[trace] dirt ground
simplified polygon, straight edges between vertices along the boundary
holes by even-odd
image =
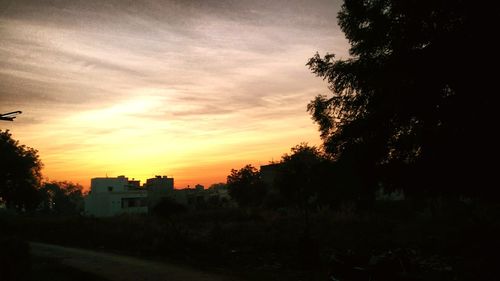
[[[37,257],[56,258],[63,264],[85,272],[88,272],[112,281],[211,281],[238,280],[233,277],[219,275],[205,272],[192,268],[155,261],[144,260],[132,257],[113,254],[47,244],[31,242],[32,254]]]

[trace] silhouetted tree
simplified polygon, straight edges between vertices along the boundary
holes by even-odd
[[[292,154],[284,154],[280,162],[279,172],[275,183],[280,192],[291,204],[304,209],[311,204],[316,204],[318,199],[318,193],[323,183],[324,175],[321,174],[321,166],[326,159],[320,150],[314,146],[310,146],[306,143],[302,143],[290,149]]]
[[[407,194],[421,195],[471,192],[473,187],[481,186],[483,191],[493,185],[485,183],[491,170],[484,159],[493,152],[492,122],[493,118],[492,83],[484,80],[489,76],[482,59],[470,58],[480,53],[497,58],[495,44],[477,40],[494,25],[491,10],[483,5],[472,5],[467,1],[444,1],[346,0],[338,16],[339,24],[351,45],[350,58],[337,61],[332,53],[321,57],[317,54],[309,60],[308,65],[312,72],[326,80],[333,94],[329,97],[322,95],[316,97],[308,106],[308,110],[319,126],[326,151],[341,163],[342,167],[357,175],[351,178],[367,200],[373,199],[373,193],[382,181],[386,190],[393,188],[404,188]]]
[[[83,186],[69,182],[58,182],[54,181],[52,182],[48,182],[43,184],[40,190],[42,200],[41,205],[42,211],[55,214],[75,215],[80,213],[83,209],[83,196],[82,192]]]
[[[37,150],[24,145],[20,145],[18,141],[14,140],[8,130],[4,131],[0,131],[0,200],[4,201],[8,208],[12,208],[20,210],[34,210],[38,205],[40,198],[38,190],[40,186],[42,162],[40,161]]]
[[[229,203],[229,201],[226,195],[228,194],[228,187],[226,183],[217,183],[210,185],[210,186],[207,190],[210,194],[208,198],[206,203],[208,208],[213,209],[224,207],[226,207]]]
[[[210,185],[208,189],[211,190],[227,190],[227,184],[225,183],[216,183],[211,185]]]
[[[299,208],[304,213],[304,229],[298,241],[297,247],[300,266],[307,268],[313,268],[319,265],[319,250],[317,242],[310,234],[310,225],[309,214],[312,208],[326,201],[319,202],[323,191],[327,189],[326,186],[332,187],[324,168],[330,160],[323,154],[321,150],[314,146],[310,146],[306,143],[302,143],[291,148],[291,153],[283,155],[279,165],[279,169],[275,183],[281,194],[288,202],[289,205]]]
[[[260,205],[266,193],[265,185],[261,178],[260,173],[256,168],[251,165],[247,165],[239,170],[232,169],[230,174],[227,178],[227,183],[229,194],[239,205],[243,207]]]

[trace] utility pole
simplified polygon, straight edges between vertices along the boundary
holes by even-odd
[[[13,111],[15,112],[11,112],[2,114],[0,112],[0,120],[3,121],[14,121],[14,120],[17,116],[18,115],[22,113],[21,111]]]

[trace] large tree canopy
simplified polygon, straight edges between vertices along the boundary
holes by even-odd
[[[362,185],[373,191],[382,181],[385,187],[403,188],[410,194],[448,193],[452,191],[468,192],[477,186],[486,187],[487,167],[484,158],[492,152],[492,103],[487,72],[484,65],[484,54],[497,57],[495,52],[490,53],[480,34],[489,28],[488,23],[493,21],[486,8],[468,1],[411,0],[407,1],[385,0],[346,0],[338,16],[339,24],[351,44],[350,58],[337,61],[332,53],[322,57],[317,53],[308,63],[310,69],[329,83],[333,96],[318,95],[308,106],[308,110],[319,126],[326,150],[338,160],[359,172]]]
[[[0,200],[4,201],[9,208],[15,208],[21,210],[33,210],[38,204],[40,199],[38,190],[41,180],[41,172],[42,164],[39,158],[37,150],[24,145],[20,145],[18,141],[14,140],[8,130],[4,131],[0,131]]]

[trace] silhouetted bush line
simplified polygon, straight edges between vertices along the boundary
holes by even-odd
[[[500,233],[500,212],[498,206],[483,205],[477,206],[454,202],[443,202],[438,209],[421,208],[413,212],[409,202],[378,202],[371,212],[357,211],[347,207],[336,210],[327,209],[319,210],[311,214],[308,233],[304,233],[305,227],[302,214],[297,210],[235,209],[215,210],[204,212],[190,212],[173,216],[167,219],[150,216],[122,216],[111,218],[60,217],[0,215],[0,222],[7,234],[16,235],[28,239],[63,245],[117,252],[151,258],[165,258],[173,262],[188,263],[205,268],[224,268],[242,272],[254,271],[271,272],[278,276],[289,274],[288,280],[298,280],[299,276],[316,276],[314,280],[325,280],[328,271],[335,276],[352,276],[345,280],[364,280],[353,277],[358,275],[384,276],[393,280],[476,280],[480,279],[491,280],[496,269],[493,263],[500,248],[497,237]],[[364,271],[356,272],[351,269],[361,267]],[[395,266],[404,261],[405,267]]]

